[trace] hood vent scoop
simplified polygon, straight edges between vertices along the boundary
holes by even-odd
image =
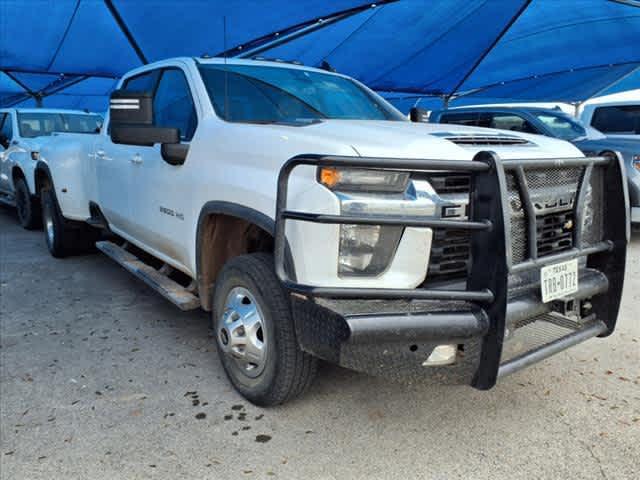
[[[454,136],[446,136],[444,138],[458,145],[480,146],[489,145],[507,146],[516,145],[532,145],[532,143],[525,139],[516,136],[500,135],[456,135]]]

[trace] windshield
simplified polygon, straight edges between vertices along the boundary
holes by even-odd
[[[562,115],[558,115],[545,112],[546,113],[534,113],[537,118],[550,132],[554,137],[566,140],[575,140],[587,136],[586,129],[577,121]]]
[[[286,123],[297,124],[329,119],[383,120],[403,121],[407,119],[391,106],[351,80],[340,76],[299,69],[249,65],[200,65],[200,71],[209,95],[217,114],[226,121],[252,123]]]
[[[592,125],[599,130],[606,133],[617,134],[640,134],[640,105],[620,105],[614,106],[599,107],[595,109],[592,120]]]
[[[26,138],[32,138],[40,136],[47,136],[54,132],[81,133],[97,133],[102,125],[102,119],[99,115],[66,113],[58,113],[18,112],[18,123],[21,137]]]

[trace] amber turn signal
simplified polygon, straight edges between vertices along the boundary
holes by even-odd
[[[339,171],[335,168],[328,167],[324,167],[320,169],[319,178],[321,183],[329,188],[333,188],[339,183],[341,175]]]

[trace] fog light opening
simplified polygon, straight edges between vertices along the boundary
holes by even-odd
[[[416,352],[418,350],[418,346],[414,344],[409,347],[409,350],[412,352]]]
[[[422,364],[422,366],[435,366],[450,365],[455,363],[456,359],[457,345],[440,345],[435,348],[427,359]]]

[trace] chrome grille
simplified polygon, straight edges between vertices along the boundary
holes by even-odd
[[[450,230],[434,229],[433,234],[431,251],[428,271],[427,280],[431,281],[448,280],[467,276],[470,260],[470,236],[468,231],[458,230]]]
[[[468,194],[470,187],[470,176],[465,174],[445,173],[428,173],[426,178],[438,194],[438,195],[442,195],[462,193]]]
[[[552,213],[536,217],[537,248],[539,257],[541,257],[573,248],[574,214],[571,210],[569,211]]]
[[[583,173],[584,168],[566,168],[562,167],[558,168],[532,169],[525,170],[525,174],[528,186],[532,191],[541,190],[557,189],[563,187],[570,187],[574,194],[577,189]]]
[[[536,215],[536,242],[539,258],[574,248],[575,231],[575,210],[581,181],[585,172],[585,167],[528,168],[524,164],[524,176],[529,195]],[[528,237],[528,212],[523,203],[522,188],[515,172],[505,172],[511,227],[510,232],[512,260],[514,264],[521,263],[530,257]],[[597,244],[602,238],[602,213],[603,173],[601,167],[594,167],[585,195],[583,222],[583,246]]]
[[[427,278],[427,282],[436,282],[455,279],[466,278],[470,263],[470,236],[469,231],[449,229],[434,229],[433,233]],[[424,175],[439,196],[445,201],[442,215],[448,206],[456,207],[463,206],[462,212],[458,218],[462,220],[467,215],[466,210],[470,188],[471,177],[467,174],[459,174],[448,172],[431,172]],[[466,195],[466,199],[462,203],[459,199]]]
[[[515,175],[507,172],[506,177],[507,188],[509,196],[509,204],[511,208],[511,226],[510,230],[512,257],[513,263],[519,263],[523,261],[527,258],[527,246],[526,213],[523,207],[522,201]]]

